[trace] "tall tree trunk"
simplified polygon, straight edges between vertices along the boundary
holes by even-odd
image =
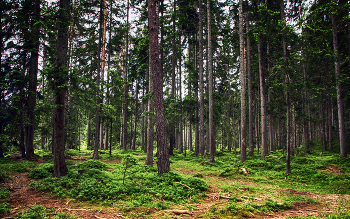
[[[334,54],[334,58],[335,72],[337,83],[337,94],[338,116],[339,131],[340,151],[340,157],[347,157],[346,145],[345,126],[344,121],[345,123],[344,116],[344,110],[342,88],[340,79],[341,75],[341,72],[339,60],[339,49],[337,23],[336,19],[334,14],[332,14],[333,46],[335,51]]]
[[[205,137],[204,114],[205,114],[204,107],[204,76],[203,71],[204,73],[203,66],[203,4],[202,0],[199,0],[199,52],[198,56],[199,55],[198,59],[199,65],[199,86],[200,106],[200,110],[199,114],[200,120],[200,125],[199,146],[199,156],[203,156],[205,152],[205,147],[204,143]]]
[[[103,41],[104,30],[104,24],[105,16],[104,14],[105,0],[101,0],[100,3],[100,11],[99,32],[99,39],[97,55],[98,55],[97,68],[96,94],[97,98],[96,103],[96,107],[95,128],[95,133],[94,152],[93,157],[94,159],[98,159],[98,150],[100,146],[100,137],[102,140],[102,135],[100,135],[101,127],[100,125],[101,121],[100,115],[102,102],[103,102],[101,93],[100,85],[101,87],[101,77],[103,81],[103,77],[102,74],[103,70],[101,65],[102,57],[102,53],[101,53]]]
[[[179,152],[182,153],[184,149],[183,134],[183,116],[181,112],[180,117],[179,132],[180,130]],[[179,95],[181,102],[182,100],[182,67],[181,69],[182,63],[182,59],[180,55],[179,60],[179,91],[180,95]],[[182,113],[182,108],[180,105],[180,109]],[[186,154],[186,151],[185,152]]]
[[[54,129],[54,134],[55,134],[53,146],[54,145],[53,151],[54,153],[54,176],[57,177],[65,176],[68,171],[65,161],[64,153],[65,147],[64,143],[65,135],[65,108],[66,90],[65,86],[67,82],[67,62],[66,58],[67,54],[68,40],[66,34],[68,30],[68,25],[64,25],[69,21],[68,17],[69,13],[69,0],[60,0],[59,5],[60,10],[59,17],[58,30],[56,63],[56,74],[55,87],[56,93],[55,104],[56,108],[55,112]]]
[[[148,110],[150,113],[149,112],[148,121],[148,133],[147,148],[147,152],[146,165],[153,165],[153,143],[154,123],[154,114],[152,113],[154,109],[153,103],[154,104],[153,100],[153,96],[152,98],[148,100]],[[149,61],[149,90],[149,94],[153,93],[153,74],[151,66],[152,65],[151,60],[150,58]],[[149,57],[151,57],[151,51],[149,48]]]
[[[123,131],[122,142],[124,151],[125,150],[127,149],[127,136],[128,138],[127,131],[127,118],[128,102],[127,98],[128,90],[128,78],[127,80],[128,74],[128,59],[129,39],[129,0],[127,0],[127,21],[126,26],[127,24],[126,46],[125,59],[123,77],[124,81],[123,98],[123,122],[122,127]]]
[[[239,25],[240,47],[240,74],[241,96],[241,159],[240,157],[241,162],[245,162],[246,160],[246,100],[245,96],[246,90],[246,74],[245,70],[244,49],[244,27],[243,22],[244,24],[243,13],[243,0],[239,0]]]
[[[31,159],[34,154],[34,138],[35,116],[36,101],[37,85],[38,63],[40,40],[39,42],[40,34],[40,29],[39,25],[40,15],[40,0],[35,0],[33,1],[29,1],[31,6],[32,13],[31,22],[31,32],[30,41],[31,47],[30,58],[29,77],[28,100],[28,111],[29,123],[27,127],[27,133],[26,154],[27,158]]]
[[[253,79],[252,70],[251,64],[252,66],[251,58],[250,43],[250,39],[249,35],[247,35],[247,65],[248,85],[248,101],[249,113],[248,111],[249,122],[248,126],[249,126],[248,140],[249,144],[249,155],[252,156],[254,155],[254,132],[253,125],[254,127],[253,107],[253,96],[252,83]],[[246,32],[248,33],[249,31],[249,15],[247,12],[246,21]]]
[[[212,163],[214,162],[215,146],[215,138],[214,125],[214,121],[213,117],[214,113],[213,109],[214,107],[213,92],[213,52],[212,40],[211,13],[211,7],[210,0],[207,0],[207,9],[208,29],[208,67],[209,89],[209,125],[210,145],[210,157],[209,162]]]
[[[333,151],[333,143],[332,126],[332,110],[331,97],[328,97],[327,105],[328,115],[328,139],[329,143],[328,147],[329,151]]]
[[[260,93],[260,98],[261,104],[260,102],[261,112],[261,158],[265,158],[268,154],[267,129],[267,123],[266,102],[266,93],[265,74],[263,58],[262,49],[262,40],[260,35],[258,38],[258,49],[259,63]]]
[[[172,57],[172,82],[171,95],[173,100],[175,100],[176,96],[176,38],[175,34],[176,28],[176,0],[174,0],[173,18],[173,22],[172,27],[173,33],[172,52],[173,52]],[[172,118],[170,122],[170,144],[169,155],[174,155],[173,150],[175,146],[176,141],[175,140],[175,124],[173,120],[175,118]]]
[[[139,90],[138,79],[136,82],[136,86],[135,103],[135,114],[134,127],[134,131],[133,142],[132,149],[135,150],[136,150],[136,142],[137,128],[138,112],[138,96]]]
[[[161,70],[161,64],[159,58],[158,32],[158,18],[156,10],[156,4],[155,0],[150,0],[148,3],[148,10],[150,30],[150,46],[151,60],[152,64],[151,65],[153,77],[154,103],[155,107],[156,121],[157,141],[158,153],[158,161],[157,165],[158,169],[158,174],[161,175],[170,171],[170,166],[168,149],[167,144],[166,122],[164,106],[163,95],[163,78]]]

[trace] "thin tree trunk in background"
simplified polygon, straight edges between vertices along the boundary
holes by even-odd
[[[152,113],[154,109],[153,104],[153,97],[149,97],[151,98],[148,101],[148,113],[149,111],[148,120],[148,131],[147,148],[147,152],[146,165],[148,165],[152,166],[153,164],[153,143],[154,123],[154,114]],[[148,93],[150,94],[153,93],[153,75],[151,65],[152,65],[151,60],[149,57],[149,85],[148,88],[149,89]],[[151,51],[149,48],[149,56],[150,58],[151,56]]]
[[[54,176],[59,178],[66,175],[68,171],[65,161],[64,150],[65,152],[64,138],[65,140],[65,108],[64,110],[66,95],[66,91],[65,86],[67,82],[66,76],[67,72],[67,63],[66,59],[67,55],[68,39],[66,35],[68,29],[68,25],[62,25],[68,22],[69,12],[69,0],[60,0],[59,5],[60,11],[58,19],[60,21],[58,24],[58,30],[56,63],[56,73],[59,79],[55,81],[56,94],[55,103],[56,108],[55,112],[54,129],[54,146],[53,150],[54,158]]]
[[[183,124],[183,116],[184,115],[180,114],[180,129],[179,127],[180,134],[179,151],[181,154],[184,150],[184,141]],[[182,59],[180,55],[179,60],[179,68],[178,66],[179,72],[179,91],[180,95],[179,95],[181,102],[182,100],[182,66]],[[180,109],[182,112],[182,108],[180,105]]]
[[[87,136],[87,149],[90,150],[91,148],[91,116],[89,112],[88,117],[88,121]]]
[[[173,13],[174,11],[173,18],[173,23],[172,27],[173,33],[172,41],[173,39],[172,46],[172,53],[173,51],[172,58],[172,84],[171,95],[174,100],[175,100],[176,96],[176,38],[175,34],[176,28],[176,0],[174,0],[174,6]],[[176,141],[175,136],[175,124],[173,120],[174,119],[173,117],[170,123],[170,142],[169,155],[174,155],[173,150],[175,146]]]
[[[344,119],[344,107],[341,82],[340,80],[341,74],[341,72],[339,60],[339,49],[337,24],[336,19],[334,14],[332,14],[332,28],[333,38],[334,58],[335,72],[337,83],[337,94],[338,116],[339,132],[340,150],[340,157],[347,157],[346,144],[345,128]]]
[[[309,137],[309,128],[307,124],[307,121],[310,119],[308,118],[304,118],[304,143],[306,147],[306,152],[309,153],[311,152],[310,148]],[[305,115],[308,115],[309,109],[308,99],[308,95],[306,81],[306,67],[304,62],[303,64],[304,82],[304,97],[306,102],[305,105],[305,110],[304,108]]]
[[[262,159],[268,156],[267,131],[267,123],[266,102],[266,92],[265,75],[264,64],[263,59],[262,48],[262,40],[260,35],[258,38],[258,49],[259,65],[260,87],[261,115],[261,157]]]
[[[250,42],[250,37],[251,36],[247,35],[247,66],[248,86],[248,105],[249,109],[248,113],[249,121],[248,127],[249,126],[248,140],[249,146],[249,155],[252,156],[254,155],[254,132],[253,128],[254,124],[253,109],[253,95],[252,84],[253,78],[252,73],[252,69],[251,65],[252,65],[251,59]],[[249,31],[249,15],[247,12],[246,19],[246,33],[250,32]]]
[[[332,110],[331,97],[328,97],[327,105],[328,115],[328,136],[329,146],[328,144],[329,151],[333,151],[333,144],[332,127]]]
[[[126,42],[126,46],[125,59],[123,77],[124,81],[123,96],[123,122],[122,127],[123,129],[122,146],[125,151],[127,148],[127,136],[128,138],[127,131],[127,119],[128,102],[127,98],[128,90],[128,78],[127,80],[128,74],[128,61],[129,41],[129,0],[127,0],[127,21],[126,26],[127,24]]]
[[[132,149],[135,150],[136,150],[136,142],[137,128],[138,112],[138,101],[139,103],[138,98],[139,88],[138,81],[136,81],[136,86],[135,103],[135,113],[134,130],[133,142]]]
[[[202,0],[199,0],[199,55],[198,53],[199,57],[198,56],[199,62],[199,86],[200,106],[200,110],[199,114],[200,118],[200,125],[199,146],[199,156],[203,156],[205,152],[205,142],[204,144],[205,136],[204,115],[205,114],[204,107],[204,78],[203,71],[204,73],[203,66],[203,8],[203,4]]]
[[[209,89],[209,124],[210,144],[210,157],[209,162],[212,163],[214,162],[215,144],[214,119],[213,121],[213,117],[214,113],[213,109],[214,105],[213,94],[213,53],[212,42],[211,13],[211,7],[210,0],[207,0],[207,9],[208,29],[208,65]]]
[[[227,106],[227,122],[226,126],[227,132],[227,149],[230,153],[232,147],[232,143],[231,128],[231,118],[230,107],[232,103],[232,101],[233,97],[232,99],[231,89],[229,92],[229,102]]]
[[[246,107],[246,100],[245,96],[246,88],[246,74],[244,66],[245,66],[244,59],[244,49],[245,51],[244,44],[244,27],[243,22],[244,24],[243,13],[243,0],[239,0],[239,25],[240,47],[240,71],[241,99],[241,159],[240,157],[241,162],[245,162],[246,160]]]
[[[100,88],[101,84],[101,75],[102,69],[101,65],[102,57],[102,53],[101,53],[103,41],[103,33],[104,17],[105,19],[104,12],[104,1],[106,0],[101,0],[100,3],[100,9],[99,38],[98,49],[97,53],[98,57],[97,64],[97,71],[96,90],[96,94],[97,98],[96,103],[96,108],[95,129],[95,135],[94,152],[93,157],[94,159],[98,159],[98,150],[100,146],[100,138],[102,138],[102,135],[100,135],[100,125],[101,121],[100,114],[102,102],[102,97]]]

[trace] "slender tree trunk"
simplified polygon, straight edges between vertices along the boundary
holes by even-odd
[[[251,57],[250,44],[250,38],[248,34],[247,36],[247,64],[248,84],[248,98],[249,104],[248,102],[249,109],[249,113],[248,111],[249,117],[249,131],[248,135],[249,149],[249,155],[252,156],[254,155],[254,132],[253,125],[254,127],[253,107],[253,98],[252,81],[253,81]],[[249,15],[247,12],[246,21],[246,32],[248,33],[249,31]]]
[[[56,96],[55,101],[56,111],[55,109],[54,135],[55,133],[54,142],[54,146],[53,150],[54,154],[54,176],[57,177],[65,176],[68,171],[65,161],[64,153],[65,147],[64,143],[65,135],[65,108],[64,110],[66,95],[66,90],[65,85],[67,81],[66,75],[68,74],[67,69],[67,63],[66,59],[67,55],[68,39],[66,35],[68,29],[68,25],[63,25],[68,22],[69,8],[69,0],[60,0],[59,5],[60,10],[59,17],[58,30],[56,63],[56,72],[58,80],[55,80]]]
[[[176,38],[175,34],[176,28],[176,0],[174,0],[174,6],[173,13],[174,11],[173,18],[173,23],[172,27],[173,33],[172,52],[173,52],[172,57],[172,86],[171,95],[174,100],[175,100],[176,96]],[[175,146],[176,141],[175,140],[175,124],[173,120],[175,118],[172,118],[170,124],[170,144],[169,155],[174,155],[173,150]]]
[[[264,64],[263,59],[262,48],[262,40],[260,35],[258,38],[258,46],[259,66],[260,86],[260,96],[261,106],[260,104],[261,110],[261,158],[265,158],[268,154],[267,129],[267,123],[266,102],[266,92],[265,75]]]
[[[154,114],[152,113],[154,109],[153,104],[153,96],[152,98],[148,100],[148,110],[150,113],[148,117],[148,133],[147,148],[147,152],[146,165],[148,165],[152,166],[153,164],[153,143],[154,123]],[[153,74],[151,66],[152,65],[151,60],[150,58],[149,60],[149,93],[153,93]],[[151,49],[149,52],[149,57],[151,57]]]
[[[214,121],[213,116],[214,114],[213,107],[214,109],[213,90],[213,51],[212,42],[211,13],[211,7],[210,0],[207,0],[207,9],[208,29],[208,65],[209,89],[209,125],[210,145],[210,157],[209,162],[212,163],[214,162],[215,146],[215,140]]]
[[[135,113],[134,130],[133,142],[132,149],[135,150],[136,150],[136,142],[137,128],[138,112],[138,94],[139,90],[138,86],[138,81],[136,82],[136,86],[135,103]]]
[[[127,120],[128,102],[127,98],[128,90],[128,78],[127,80],[128,74],[128,60],[129,40],[129,0],[127,0],[127,21],[126,26],[127,24],[126,42],[126,46],[125,59],[123,77],[124,81],[123,98],[123,122],[122,126],[123,132],[122,141],[123,149],[126,150],[127,148],[127,136],[128,138],[127,131]]]
[[[28,131],[27,132],[26,155],[27,158],[31,159],[34,154],[34,138],[35,116],[36,101],[37,85],[38,63],[40,40],[39,42],[40,34],[40,29],[39,25],[40,15],[40,0],[30,1],[33,12],[32,18],[30,42],[31,46],[30,58],[29,77],[28,100],[28,111],[29,123],[27,127]]]
[[[243,0],[239,0],[239,25],[240,47],[240,74],[241,96],[241,158],[241,162],[245,162],[246,160],[246,100],[245,96],[246,90],[246,74],[244,66],[245,66],[244,53],[245,53],[244,42],[244,28],[243,7]]]
[[[199,156],[203,156],[205,152],[205,147],[204,143],[205,137],[204,114],[205,114],[204,107],[204,76],[203,71],[204,73],[203,66],[203,4],[202,0],[199,0],[199,52],[199,58],[198,56],[199,62],[199,86],[200,106],[200,110],[199,114],[200,118],[200,125],[199,146]]]
[[[183,116],[181,112],[180,117],[180,123],[179,127],[180,133],[179,152],[182,153],[184,149],[184,145],[183,138],[184,140],[183,133]],[[181,102],[182,100],[182,66],[182,59],[180,55],[179,60],[179,91],[180,95],[179,95]],[[182,112],[182,107],[180,105],[181,109],[180,109]],[[185,152],[186,154],[186,151]]]
[[[100,24],[99,35],[99,41],[97,54],[98,56],[97,71],[96,92],[97,99],[96,102],[96,107],[95,128],[95,133],[94,152],[93,157],[94,159],[98,159],[98,150],[100,146],[100,138],[102,138],[102,135],[100,135],[100,130],[101,126],[100,125],[101,121],[100,114],[102,102],[102,97],[100,89],[101,84],[102,66],[101,68],[102,55],[101,51],[103,42],[103,36],[104,30],[103,32],[104,22],[104,17],[105,19],[104,12],[104,5],[105,7],[104,1],[106,0],[101,0],[100,3],[100,21],[99,26]]]
[[[333,39],[334,55],[335,72],[337,83],[337,94],[338,116],[339,131],[340,151],[340,157],[347,157],[346,144],[345,128],[344,119],[344,108],[341,81],[340,82],[341,72],[339,60],[339,49],[337,23],[336,19],[334,14],[332,14],[332,19]]]
[[[329,146],[329,151],[333,151],[333,144],[332,127],[332,110],[331,97],[328,97],[327,105],[328,115],[328,139],[329,143],[328,148]]]

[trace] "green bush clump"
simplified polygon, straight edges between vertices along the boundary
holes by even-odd
[[[32,182],[31,185],[34,189],[50,191],[59,196],[65,196],[76,197],[85,200],[102,200],[114,202],[120,200],[127,201],[133,200],[133,206],[146,205],[151,205],[152,201],[163,200],[168,200],[174,202],[181,202],[185,201],[189,198],[195,199],[196,195],[208,188],[207,183],[201,178],[189,176],[185,177],[175,172],[170,172],[158,177],[157,168],[148,166],[140,162],[132,156],[128,155],[122,163],[114,165],[113,172],[105,169],[109,166],[102,162],[91,160],[76,164],[72,164],[68,167],[69,171],[67,175],[60,178],[46,177],[41,180]],[[41,170],[45,168],[38,168]]]
[[[9,177],[7,173],[5,171],[1,170],[0,171],[0,183],[2,183],[6,181]]]
[[[0,169],[1,169],[9,173],[18,173],[27,172],[31,169],[29,168],[33,168],[36,166],[35,162],[27,160],[22,160],[15,162],[10,162],[9,160],[5,159],[1,159],[2,161],[0,164]]]
[[[92,168],[100,170],[104,170],[106,169],[108,165],[98,160],[94,160],[94,159],[92,160],[88,160],[78,165],[79,168],[84,169],[90,169]]]
[[[35,168],[34,168],[29,172],[28,176],[32,179],[41,179],[46,178],[52,176],[54,169],[54,165],[50,163],[44,163],[42,164],[41,164]]]

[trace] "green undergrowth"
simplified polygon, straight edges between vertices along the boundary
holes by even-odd
[[[316,192],[339,194],[350,194],[350,163],[350,158],[340,158],[338,153],[322,152],[316,150],[311,154],[305,154],[299,157],[291,156],[291,174],[286,175],[286,156],[280,151],[270,152],[269,156],[263,159],[258,156],[247,156],[247,160],[243,163],[235,160],[233,152],[218,152],[216,158],[215,163],[210,163],[205,159],[198,157],[189,152],[185,158],[182,154],[170,159],[175,163],[173,166],[180,171],[183,169],[190,170],[197,173],[201,173],[210,176],[219,176],[224,178],[239,179],[258,183],[269,184],[273,181],[277,185],[286,188]],[[341,174],[328,171],[333,169],[340,170]],[[248,171],[249,175],[245,175],[244,169]]]
[[[11,160],[7,158],[4,158],[0,159],[0,170],[2,170],[6,172],[7,173],[18,173],[27,172],[32,168],[36,166],[35,162],[33,161],[27,160],[11,161]]]
[[[63,213],[59,212],[55,212],[55,209],[53,208],[46,208],[42,206],[38,205],[40,206],[33,206],[31,207],[27,210],[21,213],[16,214],[16,218],[25,219],[47,219],[51,218],[56,219],[73,219],[77,218],[73,215],[68,214],[67,212]]]
[[[117,205],[124,209],[141,206],[155,207],[159,209],[167,209],[171,203],[185,203],[190,201],[196,202],[203,191],[205,191],[208,187],[207,183],[203,180],[197,177],[187,176],[183,176],[178,173],[171,171],[159,177],[157,168],[148,166],[138,160],[138,158],[130,154],[122,154],[123,159],[122,163],[116,164],[107,164],[98,160],[88,160],[84,162],[67,162],[69,171],[66,177],[57,178],[52,177],[53,167],[53,163],[45,163],[38,166],[30,171],[29,176],[33,179],[37,179],[37,181],[31,182],[31,186],[37,190],[44,191],[50,191],[58,196],[64,196],[76,198],[82,200],[100,201],[103,205]]]

